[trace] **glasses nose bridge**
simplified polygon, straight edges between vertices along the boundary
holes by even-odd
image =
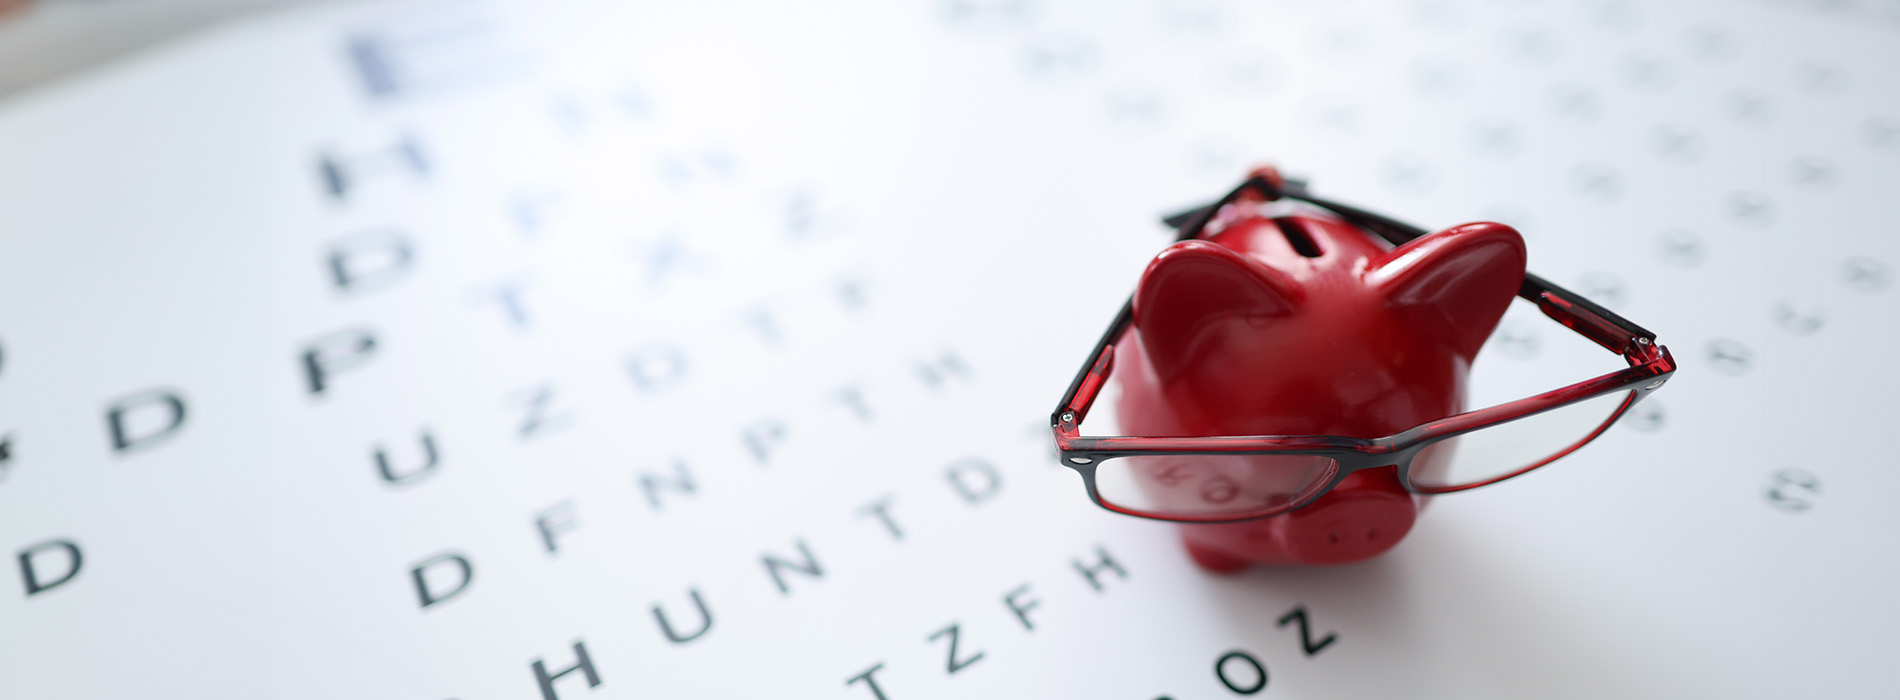
[[[1393,477],[1410,491],[1404,470],[1418,451],[1418,447],[1402,448],[1403,442],[1388,437],[1376,439],[1347,453],[1332,455],[1339,468],[1332,481],[1321,495],[1329,493],[1352,475],[1364,472],[1369,473],[1382,469],[1391,469]]]
[[[1336,473],[1332,481],[1334,486],[1353,474],[1383,468],[1398,468],[1403,460],[1389,452],[1352,451],[1352,452],[1332,454],[1327,455],[1337,464]]]

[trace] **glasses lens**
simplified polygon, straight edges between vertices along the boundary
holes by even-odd
[[[1506,423],[1495,425],[1433,443],[1413,458],[1410,468],[1410,478],[1415,489],[1428,492],[1451,491],[1489,483],[1520,474],[1558,459],[1592,440],[1620,415],[1633,392],[1611,392]]]
[[[1333,458],[1310,455],[1167,455],[1119,458],[1100,463],[1096,471],[1096,485],[1100,499],[1114,507],[1145,516],[1175,520],[1220,520],[1267,516],[1283,512],[1307,500],[1330,481],[1339,466]]]

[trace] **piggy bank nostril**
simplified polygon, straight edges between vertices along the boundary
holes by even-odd
[[[1408,495],[1360,489],[1346,494],[1335,494],[1309,508],[1294,512],[1279,524],[1280,536],[1292,560],[1314,564],[1338,564],[1361,560],[1385,551],[1405,535],[1413,524],[1415,509]]]

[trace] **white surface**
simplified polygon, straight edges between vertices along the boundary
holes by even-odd
[[[12,438],[0,498],[0,697],[538,698],[531,662],[563,669],[583,641],[602,683],[562,677],[559,697],[872,697],[846,680],[872,667],[887,697],[1227,698],[1214,662],[1241,649],[1267,666],[1269,697],[1871,697],[1891,690],[1882,665],[1896,654],[1894,471],[1880,446],[1895,423],[1891,278],[1848,284],[1849,260],[1900,263],[1889,204],[1900,166],[1895,28],[1880,16],[1766,3],[1403,2],[1399,3],[878,3],[820,8],[579,5],[350,6],[243,23],[12,101],[0,117],[0,437]],[[1320,191],[1430,225],[1497,217],[1527,232],[1534,271],[1601,300],[1659,333],[1684,367],[1650,409],[1560,465],[1497,487],[1438,499],[1396,551],[1364,565],[1212,577],[1191,567],[1167,526],[1100,512],[1048,453],[1045,413],[1164,235],[1152,217],[1220,192],[1257,158],[1312,177]],[[392,283],[346,295],[331,287],[324,257],[334,244],[390,230],[415,242],[415,266]],[[351,37],[433,37],[441,27],[477,28],[400,60],[430,82],[386,99],[369,95],[343,48]],[[112,401],[157,388],[181,393],[191,414],[171,439],[115,456],[102,417]],[[386,170],[338,202],[320,189],[319,157],[373,152],[406,133],[429,154],[428,178]],[[359,326],[378,334],[379,354],[312,398],[298,359],[307,342]],[[17,552],[57,537],[84,547],[85,567],[69,584],[28,597],[14,568]],[[409,567],[451,551],[472,560],[476,577],[459,597],[419,610]],[[440,469],[406,486],[383,484],[370,457],[381,446],[402,461],[426,427],[441,447]],[[1590,373],[1520,344],[1483,360],[1488,369],[1568,381]],[[946,473],[972,456],[994,464],[1002,485],[989,501],[966,503]],[[688,627],[696,588],[716,619],[706,636],[675,646],[654,626],[653,605]],[[678,382],[643,392],[626,365],[674,349],[686,362]],[[640,475],[666,475],[684,460],[699,488],[650,506]],[[1102,546],[1128,571],[1096,592],[1071,564]],[[1821,479],[1797,511],[1766,497],[1789,466]],[[522,401],[552,385],[555,427],[521,438]],[[796,558],[802,541],[825,571],[774,584],[761,557]],[[1333,643],[1309,658],[1283,615],[1300,606]],[[742,437],[762,420],[782,423],[785,439],[762,466]],[[560,506],[580,523],[546,552],[535,518]],[[969,369],[934,386],[916,368],[948,350]],[[1560,328],[1534,318],[1506,329],[1554,347]],[[945,626],[975,663],[946,674]],[[862,509],[888,496],[901,541]],[[1710,356],[1718,340],[1747,348],[1745,368]],[[525,326],[495,300],[504,285],[518,290]],[[1026,631],[1004,599],[1039,600]],[[518,222],[522,201],[546,203],[539,228]],[[1752,197],[1769,201],[1768,217],[1734,215]]]
[[[0,97],[80,71],[245,13],[310,2],[314,0],[38,0],[28,0],[26,6],[11,13],[0,13]]]

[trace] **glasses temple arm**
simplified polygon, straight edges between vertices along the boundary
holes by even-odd
[[[1287,179],[1283,188],[1262,177],[1256,176],[1248,179],[1213,203],[1167,216],[1162,219],[1164,224],[1177,230],[1177,242],[1197,237],[1223,206],[1229,204],[1245,192],[1253,190],[1269,200],[1279,199],[1283,196],[1302,196],[1305,190],[1305,180]]]
[[[1632,350],[1630,344],[1652,345],[1657,338],[1654,333],[1583,297],[1526,271],[1525,278],[1518,296],[1538,302],[1546,314],[1589,337],[1613,351],[1626,354]],[[1566,314],[1595,327],[1595,332],[1581,328],[1552,312],[1552,306]]]
[[[1626,354],[1632,350],[1632,344],[1652,344],[1656,338],[1654,333],[1587,299],[1527,271],[1519,292],[1520,297],[1537,303],[1546,314],[1613,351]],[[1308,192],[1304,181],[1288,179],[1285,187],[1275,191],[1270,184],[1256,178],[1242,185],[1241,190],[1253,186],[1268,189],[1269,198],[1284,197],[1304,201],[1332,211],[1353,224],[1377,234],[1395,246],[1402,245],[1430,233],[1424,229],[1346,204],[1315,196]],[[1240,190],[1236,191],[1215,204],[1168,217],[1163,221],[1185,231],[1195,232]],[[1199,224],[1193,230],[1180,226],[1187,223]]]
[[[1113,357],[1108,350],[1132,323],[1133,301],[1132,295],[1123,306],[1104,334],[1097,342],[1086,363],[1077,374],[1051,417],[1051,424],[1059,430],[1078,429],[1112,365]],[[1232,202],[1250,189],[1270,200],[1282,196],[1284,189],[1263,177],[1253,176],[1211,204],[1168,217],[1163,220],[1178,230],[1177,242],[1197,237],[1223,206]],[[1287,180],[1285,190],[1304,191],[1304,180]],[[1089,400],[1078,405],[1078,396],[1086,395]]]
[[[1113,359],[1110,349],[1113,343],[1132,322],[1132,295],[1095,345],[1085,364],[1075,377],[1051,417],[1051,425],[1059,429],[1078,430],[1109,372]],[[1078,406],[1078,398],[1085,390],[1089,400]]]

